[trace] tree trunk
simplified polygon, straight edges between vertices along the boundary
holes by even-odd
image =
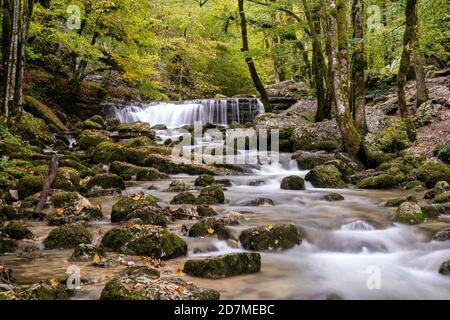
[[[401,117],[405,124],[410,140],[414,141],[416,138],[416,129],[409,113],[406,98],[405,87],[407,80],[407,75],[411,62],[412,51],[414,50],[414,43],[416,39],[415,32],[417,24],[416,5],[418,0],[407,0],[405,12],[406,20],[406,26],[403,43],[404,45],[398,75],[398,104]]]
[[[353,3],[352,13],[353,21],[353,37],[355,42],[355,46],[352,59],[352,76],[351,109],[353,113],[356,128],[361,132],[365,134],[368,130],[366,119],[365,102],[365,76],[364,71],[365,67],[364,58],[364,0],[354,0]]]
[[[325,119],[332,119],[332,112],[334,101],[333,77],[332,64],[331,37],[329,32],[330,28],[329,26],[330,24],[329,18],[327,18],[326,12],[324,4],[324,0],[320,0],[320,18],[323,30],[327,30],[324,35],[325,43],[325,50],[328,61],[327,65],[324,64],[324,68],[326,73],[325,78],[326,87],[327,91],[326,94],[326,98]]]
[[[332,43],[332,52],[333,83],[335,95],[334,111],[336,120],[340,129],[342,135],[345,148],[348,153],[353,156],[357,156],[361,149],[361,138],[354,124],[350,109],[349,98],[348,52],[347,35],[347,15],[348,11],[347,0],[330,0],[331,14],[330,32]]]
[[[245,59],[247,64],[253,81],[255,86],[261,97],[261,100],[265,108],[265,112],[269,113],[272,112],[272,109],[267,92],[263,84],[258,75],[256,67],[252,58],[248,53],[249,51],[249,47],[247,29],[247,23],[244,8],[244,0],[238,0],[239,11],[243,45],[241,50],[247,55]]]
[[[417,107],[419,107],[424,103],[429,100],[429,92],[426,84],[426,80],[425,73],[423,67],[421,55],[417,52],[414,57],[414,66],[416,78],[416,102]]]
[[[4,97],[3,110],[5,121],[9,122],[11,118],[21,113],[23,102],[23,82],[25,63],[25,51],[27,42],[29,19],[31,13],[33,2],[32,0],[4,0],[3,5],[3,18],[2,25],[3,29],[2,42],[2,48],[4,72],[4,78],[3,89]]]
[[[51,164],[48,176],[43,188],[42,192],[40,194],[40,199],[33,212],[34,216],[39,216],[47,201],[48,196],[51,188],[57,176],[59,164],[59,160],[58,156],[54,153],[51,160]]]

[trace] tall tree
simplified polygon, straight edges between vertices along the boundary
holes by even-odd
[[[365,75],[364,71],[365,67],[364,54],[364,0],[353,0],[352,12],[354,49],[352,59],[351,104],[351,109],[352,109],[356,127],[360,132],[364,133],[368,132],[366,117],[365,102]]]
[[[4,75],[3,94],[4,97],[3,110],[5,121],[9,121],[14,116],[19,115],[23,104],[23,83],[25,63],[25,51],[28,35],[28,26],[33,4],[33,0],[3,0],[2,40],[2,51]]]
[[[240,22],[242,37],[242,52],[246,55],[245,59],[249,69],[251,76],[256,88],[259,93],[266,112],[272,112],[272,109],[267,92],[258,74],[256,67],[252,58],[249,54],[249,46],[247,26],[247,22],[245,13],[244,8],[244,0],[238,0],[238,5],[240,18]]]
[[[334,114],[343,138],[344,145],[347,152],[353,156],[357,156],[361,149],[361,137],[354,124],[350,108],[349,97],[349,81],[347,28],[348,0],[330,0],[331,14],[330,32],[332,43],[332,55],[333,83],[335,95]]]
[[[417,15],[416,10],[417,0],[407,0],[405,9],[406,25],[403,43],[403,50],[398,75],[398,102],[400,114],[406,126],[409,138],[412,140],[416,140],[416,129],[409,113],[406,98],[405,87],[407,80],[407,75],[411,62],[412,56],[416,54],[414,52],[417,39]],[[420,89],[418,85],[416,89]]]

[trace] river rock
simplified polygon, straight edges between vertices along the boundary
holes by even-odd
[[[446,261],[442,263],[439,269],[439,273],[446,276],[450,276],[450,260],[448,261]]]
[[[195,180],[194,185],[200,187],[206,187],[216,183],[216,181],[214,177],[210,175],[201,175]]]
[[[444,205],[438,204],[433,204],[429,205],[422,205],[421,207],[422,211],[426,218],[436,219],[437,218],[441,215],[444,214],[450,214],[450,210],[447,209]]]
[[[104,251],[102,247],[98,247],[92,244],[79,244],[74,250],[69,260],[72,261],[92,261],[92,259],[96,256],[101,257],[104,255]]]
[[[119,126],[117,132],[118,130],[119,136],[123,139],[128,139],[137,137],[141,136],[145,136],[151,138],[153,141],[155,138],[155,133],[152,129],[151,131],[150,124],[148,123],[140,122],[137,122],[133,123],[123,123]]]
[[[433,188],[440,181],[444,181],[450,184],[450,166],[440,161],[435,161],[432,160],[425,162],[422,166],[418,168],[417,173],[417,178],[421,181],[425,182],[427,188]]]
[[[243,203],[242,206],[248,206],[259,207],[263,207],[274,206],[275,204],[273,200],[269,198],[257,198]]]
[[[315,167],[306,175],[305,180],[310,181],[315,187],[320,188],[345,188],[347,184],[343,181],[341,172],[333,165],[321,165]]]
[[[447,191],[440,194],[438,194],[435,198],[434,196],[433,202],[439,204],[443,203],[450,202],[450,191]]]
[[[74,248],[80,244],[90,244],[92,239],[91,234],[87,228],[80,224],[69,224],[53,229],[44,241],[45,247],[48,249],[65,249]]]
[[[27,225],[22,222],[18,221],[13,221],[6,223],[6,224],[1,230],[0,228],[0,232],[2,232],[12,239],[19,240],[26,239],[30,239],[33,237],[33,233],[31,232],[27,226]]]
[[[122,227],[116,228],[109,231],[105,234],[101,241],[101,245],[107,250],[131,255],[146,256],[153,258],[166,260],[180,256],[186,255],[187,251],[187,245],[185,241],[178,236],[159,226],[145,225],[129,225]]]
[[[382,173],[382,174],[377,175],[365,178],[361,180],[357,183],[357,188],[362,189],[390,189],[394,188],[398,186],[398,184],[394,177],[391,175]]]
[[[125,190],[126,188],[125,184],[122,178],[119,176],[115,174],[99,174],[90,179],[87,183],[86,187],[89,189],[114,189]]]
[[[412,202],[404,202],[398,207],[395,219],[396,222],[407,224],[419,224],[424,222],[425,221],[425,217],[422,211],[420,206],[416,203]]]
[[[0,255],[6,253],[15,251],[17,247],[17,241],[5,235],[2,235],[0,232]]]
[[[227,227],[233,225],[238,225],[241,218],[240,216],[227,215],[229,216],[217,217],[210,217],[204,218],[199,221],[190,227],[184,226],[184,229],[188,229],[187,235],[190,237],[198,237],[215,236],[219,239],[224,240],[230,239],[231,235]]]
[[[203,289],[198,287],[192,283],[183,280],[178,278],[169,278],[161,279],[154,273],[148,271],[136,270],[128,273],[127,269],[117,277],[109,281],[105,286],[101,294],[100,300],[218,300],[220,296],[219,292],[213,290]]]
[[[446,241],[450,240],[450,228],[448,228],[443,230],[442,230],[438,232],[434,235],[433,240],[440,241]]]
[[[425,195],[425,198],[428,199],[432,199],[436,197],[438,195],[445,192],[450,190],[450,185],[448,182],[444,181],[440,181],[438,182],[437,182],[433,189],[428,190]]]
[[[231,254],[215,257],[210,257],[205,259],[191,260],[187,260],[184,265],[184,272],[190,276],[214,279],[223,278],[245,274],[260,272],[261,266],[261,255],[258,253],[237,253],[235,254]]]
[[[111,133],[107,131],[99,130],[83,130],[78,136],[77,143],[80,149],[83,150],[88,150],[92,148],[94,148],[101,143],[107,141],[111,141]]]
[[[54,283],[50,284],[41,282],[41,283],[33,285],[27,288],[19,293],[19,300],[36,300],[41,301],[68,300],[70,296],[70,291],[66,287],[59,283]]]
[[[408,195],[408,196],[400,198],[387,201],[385,204],[386,207],[397,207],[401,205],[402,203],[406,202],[410,202],[417,203],[417,198],[413,195]]]
[[[212,184],[203,188],[200,193],[200,194],[196,200],[195,203],[200,205],[204,204],[208,205],[209,204],[223,204],[225,201],[225,197],[223,189],[221,185],[216,184]]]
[[[441,146],[438,146],[434,151],[434,155],[439,159],[447,164],[450,164],[450,139],[447,143]]]
[[[161,180],[169,178],[169,176],[160,172],[154,168],[150,168],[142,167],[123,162],[116,161],[111,164],[110,169],[111,172],[116,174],[120,176],[125,180],[130,180],[134,179],[137,181],[154,181]]]
[[[334,193],[330,193],[326,195],[325,194],[324,199],[327,201],[333,202],[337,201],[341,201],[345,200],[344,196],[340,195],[342,194]]]
[[[143,193],[139,193],[129,196],[122,196],[112,207],[111,217],[111,221],[114,223],[120,222],[125,220],[136,210],[150,206],[154,207],[158,207],[157,201],[154,197],[150,195],[146,195]]]
[[[285,178],[284,178],[281,183],[281,189],[286,190],[305,190],[305,183],[304,179],[298,176],[290,176]]]
[[[216,216],[219,214],[214,209],[207,205],[200,205],[198,206],[197,207],[197,212],[200,217],[209,217]]]
[[[177,195],[172,199],[170,203],[174,205],[187,204],[193,204],[196,202],[196,198],[195,195],[190,192],[184,192]]]
[[[189,185],[188,184],[187,185],[185,180],[180,179],[178,180],[174,180],[170,183],[169,188],[165,191],[170,192],[185,192],[191,189]]]
[[[295,225],[280,225],[278,226],[274,226],[260,227],[244,230],[239,238],[240,241],[245,249],[256,251],[282,251],[290,249],[294,247],[302,242],[302,237],[298,229]]]
[[[311,169],[317,166],[322,165],[329,161],[337,159],[336,158],[334,154],[333,154],[321,151],[317,152],[299,151],[297,151],[293,156],[292,158],[297,161],[298,165],[301,169]]]

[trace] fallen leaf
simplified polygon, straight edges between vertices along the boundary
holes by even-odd
[[[208,228],[208,234],[212,235],[213,233],[214,235],[215,230],[212,228]]]
[[[273,225],[270,225],[266,227],[266,230],[270,232],[271,231],[273,230]]]
[[[178,270],[177,268],[176,274],[177,276],[181,276],[184,275],[184,270],[180,268]]]
[[[58,287],[59,286],[59,282],[55,281],[57,280],[51,279],[47,281],[49,282],[49,284],[54,288]]]
[[[98,264],[100,261],[100,257],[97,255],[95,255],[92,260],[93,265],[94,264]]]
[[[56,214],[60,216],[64,214],[64,208],[60,208],[56,209]]]

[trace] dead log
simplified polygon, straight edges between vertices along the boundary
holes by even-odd
[[[33,215],[36,216],[41,216],[41,213],[47,201],[48,196],[50,192],[51,187],[53,184],[56,178],[58,173],[59,163],[59,158],[55,153],[52,157],[51,161],[51,165],[48,177],[44,184],[42,192],[41,192],[39,201],[34,210]]]

